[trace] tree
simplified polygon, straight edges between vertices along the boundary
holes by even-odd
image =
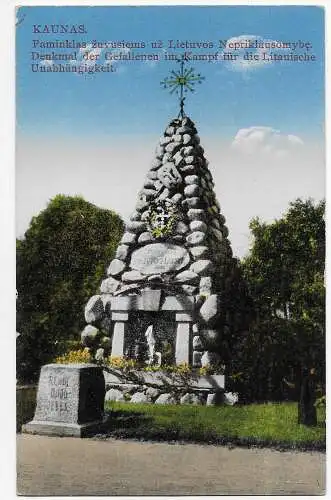
[[[325,373],[325,298],[324,275],[325,244],[324,201],[315,204],[310,200],[304,201],[299,199],[291,203],[286,214],[280,219],[268,224],[261,221],[257,218],[253,219],[250,225],[254,240],[249,254],[242,262],[242,271],[251,297],[253,301],[256,316],[246,336],[237,345],[235,363],[237,371],[244,373],[246,393],[250,394],[249,398],[262,399],[280,399],[284,396],[283,377],[296,378],[305,364],[318,368],[320,382],[324,383]]]
[[[84,325],[84,307],[89,298],[96,292],[105,273],[107,264],[112,259],[123,231],[123,223],[120,217],[112,211],[98,208],[80,197],[72,197],[59,195],[50,201],[46,209],[32,219],[29,227],[22,240],[17,240],[17,287],[18,293],[17,308],[18,314],[17,329],[20,333],[17,355],[17,368],[19,379],[33,379],[37,377],[41,365],[48,362],[63,350],[64,342],[70,339],[77,339],[80,331]]]
[[[323,295],[325,247],[324,201],[314,205],[311,200],[305,201],[299,199],[292,203],[286,215],[270,224],[261,223],[258,218],[253,219],[250,226],[254,238],[254,242],[249,256],[243,262],[243,269],[252,295],[262,316],[266,315],[302,318],[317,307],[319,311],[315,320],[324,321]]]

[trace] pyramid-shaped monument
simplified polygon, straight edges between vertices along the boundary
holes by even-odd
[[[140,347],[144,344],[146,328],[153,324],[157,348],[163,356],[164,342],[175,364],[186,363],[192,366],[201,366],[201,358],[208,353],[208,341],[214,340],[222,333],[215,327],[220,311],[219,294],[223,286],[224,270],[232,255],[224,219],[214,192],[214,184],[195,125],[190,118],[183,115],[171,121],[160,140],[135,206],[115,255],[108,268],[107,275],[100,287],[100,294],[91,298],[85,309],[86,322],[105,330],[112,356],[136,357]]]

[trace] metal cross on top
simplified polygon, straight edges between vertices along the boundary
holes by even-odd
[[[179,97],[180,105],[180,109],[179,116],[184,117],[184,103],[185,99],[184,94],[189,91],[194,92],[194,87],[198,82],[200,85],[205,78],[199,73],[195,73],[193,68],[184,68],[185,63],[188,59],[184,56],[182,56],[181,60],[177,60],[180,64],[180,71],[176,71],[172,70],[170,77],[166,77],[161,83],[164,89],[170,89],[170,94],[176,93]]]

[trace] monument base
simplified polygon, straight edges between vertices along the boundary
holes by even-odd
[[[135,376],[139,382],[134,380],[130,381],[121,369],[112,369],[111,372],[105,370],[104,375],[106,386],[106,401],[116,401],[132,403],[178,404],[194,404],[219,405],[223,403],[225,390],[225,376],[220,374],[216,375],[198,375],[193,372],[191,377],[183,380],[176,373],[170,374],[162,371],[162,366],[158,372],[148,372],[136,370],[132,370],[131,375]]]
[[[38,421],[32,420],[32,421],[22,426],[22,431],[23,433],[63,437],[87,437],[97,433],[102,430],[103,421],[97,421],[88,423],[80,424],[52,422],[48,422]]]

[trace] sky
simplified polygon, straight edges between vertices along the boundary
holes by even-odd
[[[32,217],[45,208],[49,200],[59,193],[71,195],[78,194],[98,206],[115,210],[126,220],[134,209],[136,198],[149,168],[159,139],[171,119],[177,116],[179,110],[178,97],[161,87],[160,82],[180,66],[174,61],[164,61],[165,54],[182,55],[185,49],[169,49],[169,40],[212,43],[212,48],[186,49],[194,55],[219,54],[216,61],[190,60],[186,64],[205,77],[194,93],[187,93],[185,112],[195,122],[215,184],[215,191],[229,230],[229,238],[235,255],[241,257],[247,254],[250,243],[249,221],[256,216],[269,222],[285,213],[289,203],[299,197],[320,200],[325,196],[324,125],[324,10],[318,7],[294,6],[260,7],[255,6],[175,7],[126,7],[22,7],[17,13],[16,42],[16,230],[18,238],[23,236]],[[32,72],[32,62],[49,69],[58,63],[54,60],[41,61],[36,54],[71,53],[77,49],[55,49],[39,48],[42,41],[108,42],[112,41],[145,42],[146,48],[132,50],[136,54],[158,54],[160,61],[116,61],[112,72],[79,75],[75,73]],[[250,49],[260,59],[248,62],[243,59],[245,50],[232,51],[233,44],[246,41],[264,43],[287,42],[304,46],[291,49]],[[32,33],[43,29],[45,24],[83,25],[87,33],[69,34]],[[269,58],[271,53],[313,55],[316,60],[305,62],[260,61],[263,50]],[[82,54],[98,55],[100,63],[105,63],[105,54],[112,49],[95,50],[88,45],[87,49],[77,50],[79,63],[83,63]],[[236,62],[221,60],[224,49],[219,48],[219,40],[227,41],[225,51],[239,54]],[[129,49],[114,49],[113,53],[128,53]],[[156,42],[157,48],[151,48],[151,42]]]

